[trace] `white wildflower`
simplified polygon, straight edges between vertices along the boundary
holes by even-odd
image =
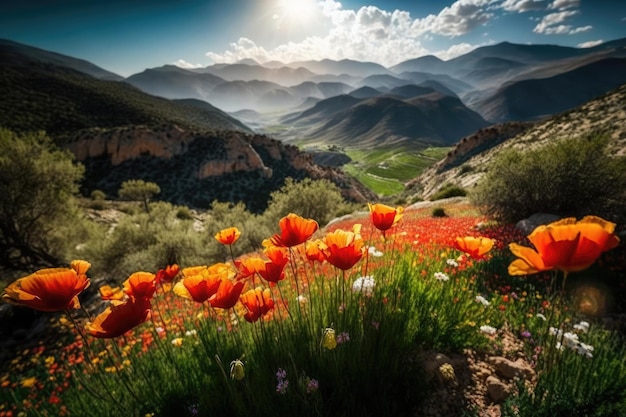
[[[574,333],[570,332],[564,332],[562,340],[562,344],[569,348],[574,349],[576,349],[579,343],[578,335]]]
[[[439,281],[444,281],[444,282],[449,280],[449,276],[444,273],[440,272],[436,272],[433,277]]]
[[[588,322],[584,321],[581,321],[580,323],[573,325],[574,329],[582,331],[584,333],[588,333],[589,329],[590,326]]]
[[[375,286],[375,281],[373,276],[363,276],[365,277],[360,277],[355,280],[352,286],[353,293],[360,292],[367,297],[371,297]]]
[[[300,304],[304,304],[308,301],[306,297],[302,295],[298,295],[296,299]]]
[[[497,331],[497,329],[491,326],[487,325],[482,325],[484,326],[480,326],[480,331],[486,334],[490,335],[494,335]]]
[[[489,306],[490,304],[490,303],[487,299],[480,295],[478,295],[475,297],[475,301],[479,302],[485,306]]]
[[[374,257],[381,257],[383,256],[383,252],[377,250],[375,247],[372,246],[368,247],[368,254]]]
[[[185,336],[193,336],[197,334],[197,331],[194,329],[190,330],[188,330],[185,332]]]
[[[447,262],[447,265],[454,267],[458,267],[458,262],[453,259],[447,259],[446,264]]]
[[[575,350],[576,350],[578,354],[585,356],[589,358],[593,357],[592,351],[593,353],[594,348],[593,346],[580,342],[578,346],[577,346]]]

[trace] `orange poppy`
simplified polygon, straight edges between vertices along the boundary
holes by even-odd
[[[229,279],[225,279],[220,282],[217,292],[208,300],[212,307],[217,308],[228,309],[234,307],[238,300],[241,294],[245,284],[244,280],[235,282]]]
[[[108,285],[104,285],[99,288],[100,297],[104,300],[122,300],[125,296],[125,292],[119,287],[112,288],[112,287]]]
[[[52,268],[42,269],[30,275],[17,279],[5,288],[1,298],[7,302],[28,307],[39,311],[50,312],[63,311],[75,308],[80,308],[80,303],[77,296],[91,284],[85,273],[89,266],[88,262],[82,261],[79,270],[83,273],[78,273],[75,269],[67,268]]]
[[[178,274],[180,269],[177,264],[172,264],[163,269],[159,269],[156,274],[156,284],[159,284],[163,282],[171,282]]]
[[[86,332],[96,338],[112,338],[120,336],[136,327],[144,322],[149,318],[151,310],[150,298],[129,298],[125,303],[114,302],[91,322],[88,322],[85,326]]]
[[[348,270],[358,262],[362,257],[364,253],[364,243],[361,237],[360,232],[361,224],[355,224],[352,232],[339,229],[333,232],[327,234],[320,246],[326,260],[337,268],[344,270]]]
[[[256,261],[255,266],[255,271],[263,278],[269,282],[277,282],[284,279],[284,267],[289,261],[289,256],[287,250],[281,247],[275,246],[271,246],[265,249],[264,254],[271,260],[260,262]]]
[[[215,239],[222,244],[227,245],[232,245],[237,241],[241,234],[237,227],[229,227],[231,228],[224,229],[220,231],[215,235]]]
[[[399,222],[403,214],[404,208],[400,207],[394,208],[380,203],[372,205],[368,203],[368,205],[372,222],[377,229],[381,231],[386,231]]]
[[[321,240],[318,239],[306,245],[305,254],[306,258],[313,263],[314,261],[323,262],[325,259],[323,253],[320,248]]]
[[[454,242],[454,247],[460,251],[465,253],[475,259],[480,259],[494,247],[495,241],[492,239],[485,237],[477,237],[467,236],[465,237],[457,237]]]
[[[256,257],[249,257],[242,259],[234,261],[238,272],[237,275],[237,279],[241,279],[249,277],[255,274],[258,269],[262,267],[263,259]]]
[[[566,218],[550,224],[537,227],[528,237],[536,250],[513,243],[509,245],[510,250],[519,258],[510,263],[508,270],[510,275],[526,275],[548,270],[556,269],[566,273],[584,270],[593,264],[602,253],[618,246],[619,238],[614,234],[615,224],[595,216],[587,216],[577,222],[575,218]]]
[[[318,229],[319,227],[318,223],[312,219],[306,219],[293,213],[290,213],[279,221],[279,225],[281,230],[281,234],[275,234],[270,240],[273,245],[285,247],[292,247],[302,243],[309,239]]]
[[[240,300],[247,310],[243,317],[249,322],[254,322],[274,308],[274,303],[269,289],[262,289],[258,287],[248,291],[241,295]]]
[[[86,275],[87,270],[92,266],[89,262],[82,260],[73,260],[70,264],[70,268],[75,270],[78,275]]]
[[[147,272],[134,272],[123,284],[124,292],[131,297],[136,298],[151,298],[156,290],[156,278],[155,274]]]
[[[207,268],[206,266],[185,268],[182,272],[183,274],[183,279],[177,282],[173,289],[174,293],[182,297],[193,300],[197,302],[202,303],[206,301],[217,292],[222,279],[230,279],[234,274],[228,264],[219,263]]]

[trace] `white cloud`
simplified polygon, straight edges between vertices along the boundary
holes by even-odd
[[[578,44],[577,47],[582,48],[590,48],[601,44],[605,41],[601,40],[596,40],[592,41],[589,41],[581,43]]]
[[[507,11],[521,13],[531,11],[540,10],[544,10],[546,6],[546,0],[506,0],[499,6]]]
[[[571,35],[587,31],[592,29],[592,26],[575,27],[565,24],[561,24],[571,17],[580,13],[576,10],[571,10],[569,11],[564,11],[551,13],[543,17],[533,30],[536,33],[550,35]]]
[[[418,35],[428,32],[445,36],[452,37],[463,35],[480,26],[488,22],[494,15],[486,10],[491,0],[458,0],[451,5],[441,10],[438,15],[430,15],[422,19],[416,19],[412,24],[413,34]]]
[[[578,8],[580,5],[580,0],[555,0],[550,4],[549,9],[557,9],[561,11],[572,8]]]
[[[314,59],[351,59],[363,61],[371,61],[390,66],[402,61],[432,53],[423,46],[421,42],[431,40],[433,35],[439,35],[451,38],[461,36],[490,21],[494,15],[488,11],[489,5],[495,0],[458,0],[448,7],[443,8],[437,15],[432,14],[422,18],[413,19],[409,12],[399,10],[389,11],[373,6],[364,6],[357,10],[344,9],[341,3],[333,0],[325,0],[317,3],[326,24],[330,26],[329,30],[316,36],[310,36],[299,42],[286,42],[274,48],[267,49],[248,38],[240,38],[237,42],[229,44],[229,49],[221,53],[212,51],[205,54],[215,62],[235,62],[249,57],[260,62],[275,60],[286,62]],[[470,45],[461,43],[451,47],[441,54],[451,55],[463,45]],[[327,27],[320,22],[320,27]]]
[[[180,59],[173,63],[173,64],[181,68],[188,69],[202,68],[204,66],[200,64],[192,64],[182,59]]]

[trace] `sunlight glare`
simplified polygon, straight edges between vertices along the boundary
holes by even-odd
[[[281,18],[289,20],[306,21],[310,16],[314,8],[315,0],[279,0],[278,5],[281,12]]]

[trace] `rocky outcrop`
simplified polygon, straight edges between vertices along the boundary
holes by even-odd
[[[313,162],[311,155],[302,152],[296,147],[262,135],[254,135],[233,131],[201,133],[188,131],[176,126],[164,127],[157,129],[144,126],[135,126],[125,128],[103,129],[91,129],[80,131],[67,141],[67,147],[86,168],[86,173],[82,191],[86,194],[98,189],[115,198],[122,182],[129,179],[141,179],[159,184],[161,191],[156,198],[191,207],[207,208],[214,200],[236,202],[242,201],[253,211],[263,210],[271,192],[281,187],[288,176],[296,180],[305,178],[328,179],[340,188],[345,198],[351,201],[363,202],[374,198],[373,194],[364,186],[336,169],[321,167]]]

